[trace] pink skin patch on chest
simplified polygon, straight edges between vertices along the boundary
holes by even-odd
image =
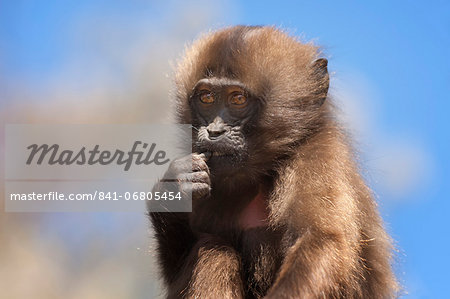
[[[239,223],[241,228],[247,229],[264,226],[268,225],[268,219],[269,213],[266,198],[263,192],[261,190],[251,201],[244,209],[241,213],[239,217]]]

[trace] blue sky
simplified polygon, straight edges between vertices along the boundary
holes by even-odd
[[[345,78],[347,86],[352,86],[351,78],[356,78],[355,85],[363,80],[374,93],[361,103],[364,117],[370,117],[372,122],[365,145],[370,157],[372,144],[400,141],[416,146],[426,157],[429,173],[406,191],[399,194],[385,191],[374,182],[375,190],[379,197],[382,214],[399,248],[398,273],[409,294],[404,298],[444,298],[449,292],[447,270],[450,266],[448,254],[450,180],[450,123],[448,115],[450,108],[450,1],[285,1],[267,3],[263,1],[196,3],[201,5],[217,5],[218,9],[212,17],[203,14],[202,10],[185,10],[191,19],[213,18],[207,22],[215,27],[236,24],[262,25],[271,24],[283,27],[296,34],[303,34],[306,40],[313,39],[324,48],[324,53],[330,59],[329,67],[336,77]],[[11,89],[20,83],[38,88],[59,73],[66,61],[89,48],[73,37],[74,20],[92,15],[115,16],[120,20],[122,15],[141,20],[143,25],[172,26],[170,13],[178,8],[178,2],[113,1],[76,1],[1,1],[0,9],[0,101],[7,101]],[[124,16],[123,25],[125,32],[132,29]]]

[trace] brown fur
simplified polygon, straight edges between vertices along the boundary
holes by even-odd
[[[274,27],[254,27],[236,26],[206,35],[192,45],[179,65],[176,77],[177,116],[180,123],[192,123],[192,115],[188,101],[195,85],[200,79],[208,77],[228,78],[240,81],[265,104],[256,126],[257,138],[252,139],[249,157],[244,171],[232,178],[218,180],[211,176],[211,197],[194,204],[194,213],[151,213],[159,244],[160,262],[170,298],[184,297],[199,298],[395,298],[398,287],[391,270],[391,242],[384,229],[371,193],[358,172],[352,151],[343,132],[335,120],[332,104],[329,98],[323,104],[317,104],[320,99],[327,97],[328,75],[320,74],[314,64],[321,54],[313,44],[303,44]],[[269,213],[268,226],[246,229],[239,227],[238,215],[263,186]]]

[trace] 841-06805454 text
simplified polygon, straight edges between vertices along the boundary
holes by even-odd
[[[28,193],[11,193],[9,197],[10,201],[63,201],[67,200],[72,201],[94,201],[96,200],[101,201],[136,200],[152,200],[156,201],[160,200],[165,201],[182,200],[182,192],[167,191],[165,192],[123,192],[110,191],[106,192],[102,191],[96,191],[92,193],[72,193],[66,194],[62,192],[58,192],[38,193],[34,192]]]

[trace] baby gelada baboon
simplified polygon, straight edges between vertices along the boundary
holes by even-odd
[[[329,78],[326,58],[321,58],[319,49],[310,43],[302,43],[275,27],[235,26],[208,34],[194,42],[178,65],[176,76],[176,101],[178,122],[193,125],[192,155],[172,161],[168,172],[181,185],[190,182],[193,200],[191,213],[150,213],[158,244],[158,258],[169,298],[391,298],[396,296],[398,287],[391,269],[391,241],[384,229],[371,192],[362,179],[346,136],[337,122],[328,94]],[[158,183],[153,190],[164,191],[164,184]]]

